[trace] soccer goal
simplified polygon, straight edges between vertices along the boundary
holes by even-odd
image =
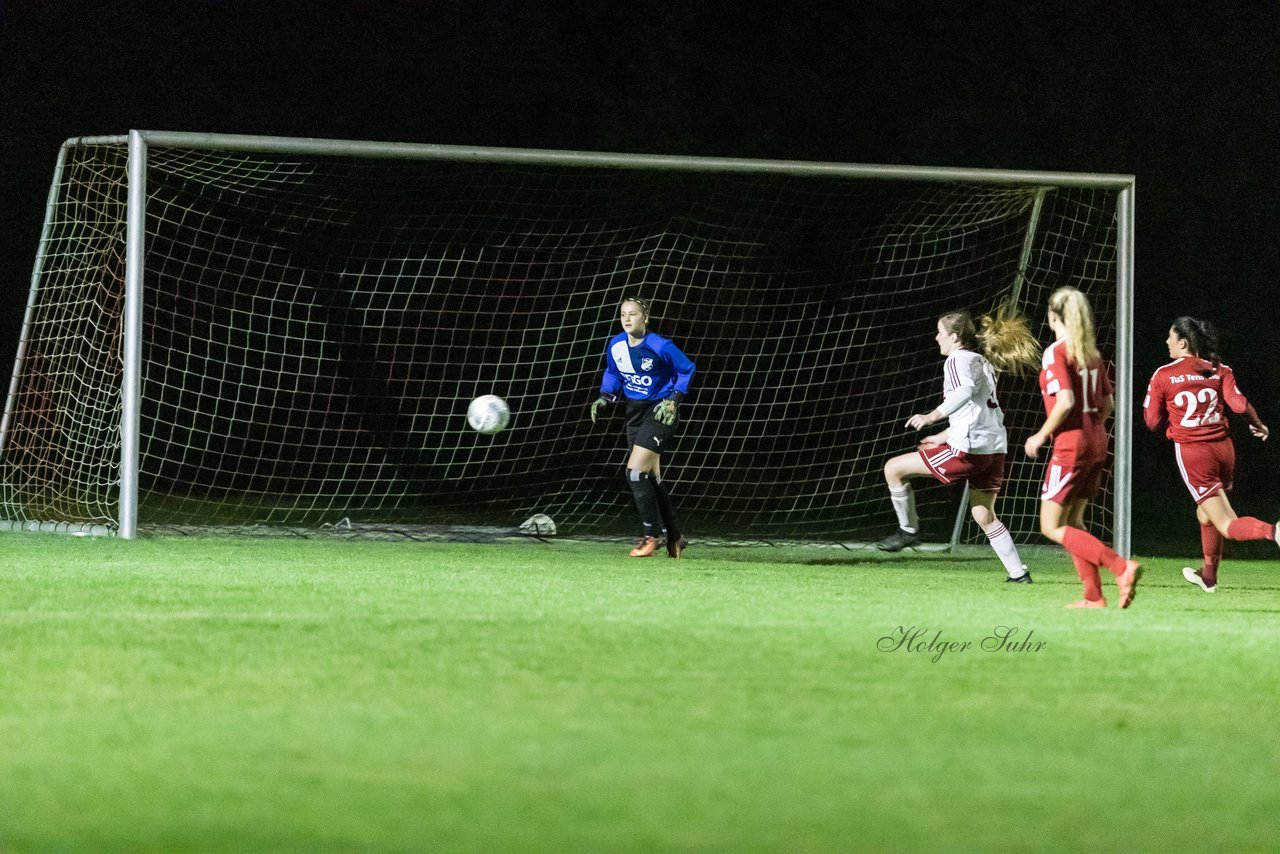
[[[586,415],[623,295],[638,295],[652,302],[652,329],[677,341],[698,365],[678,447],[664,458],[664,476],[692,535],[735,541],[870,542],[895,527],[880,469],[886,457],[915,446],[905,419],[937,404],[942,364],[933,338],[937,315],[960,307],[979,315],[1007,302],[1029,315],[1047,344],[1044,308],[1049,291],[1067,283],[1087,293],[1097,313],[1100,347],[1115,364],[1118,398],[1113,465],[1091,522],[1128,551],[1134,178],[1127,176],[567,152],[133,131],[127,135],[70,139],[58,155],[11,386],[0,425],[0,527],[136,534],[173,526],[317,528],[337,525],[513,528],[533,513],[551,516],[561,534],[632,534],[632,509],[622,477],[624,441],[617,413],[594,427]],[[1000,391],[1012,442],[1002,517],[1019,542],[1039,542],[1037,489],[1044,463],[1023,458],[1017,448],[1043,415],[1034,378],[1004,377]],[[978,542],[958,489],[920,484],[916,496],[925,534],[937,543]],[[492,392],[511,404],[512,426],[494,437],[475,433],[465,422],[468,401]]]

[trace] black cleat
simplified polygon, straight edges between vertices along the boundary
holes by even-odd
[[[669,558],[676,559],[680,559],[690,543],[682,536],[678,536],[673,540],[668,538],[666,546]]]
[[[919,533],[912,533],[899,529],[875,544],[877,549],[886,552],[898,552],[910,546],[914,546],[919,540]]]
[[[1029,571],[1024,571],[1023,575],[1016,577],[1008,577],[1004,580],[1007,583],[1026,584],[1030,584],[1034,583],[1031,575]]]

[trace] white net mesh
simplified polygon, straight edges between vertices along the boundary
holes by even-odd
[[[145,525],[318,525],[344,518],[372,524],[515,525],[536,512],[552,516],[561,534],[630,533],[634,522],[622,471],[625,448],[617,412],[596,428],[586,418],[621,297],[633,293],[653,302],[652,329],[675,340],[698,365],[678,447],[664,458],[664,478],[691,534],[741,540],[868,540],[895,527],[880,469],[886,457],[912,448],[916,436],[901,428],[908,415],[934,407],[941,391],[941,359],[932,338],[937,315],[958,308],[984,313],[1011,296],[1039,324],[1049,290],[1066,283],[1086,291],[1096,310],[1103,353],[1113,355],[1116,265],[1115,191],[762,174],[260,154],[153,147],[148,164],[139,519]],[[56,193],[1,456],[3,518],[116,525],[125,223],[125,146],[71,145]],[[1043,464],[1012,453],[1000,514],[1019,542],[1037,541],[1037,492]],[[1000,389],[1014,448],[1044,415],[1033,379],[1003,378]],[[949,541],[961,498],[959,490],[917,482],[918,509],[928,538]],[[502,395],[513,409],[512,428],[492,438],[472,432],[463,417],[472,397]],[[1092,525],[1110,528],[1110,501],[1099,500]],[[981,537],[969,522],[961,539]]]

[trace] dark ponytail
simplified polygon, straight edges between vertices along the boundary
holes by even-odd
[[[1180,316],[1173,322],[1172,329],[1176,335],[1186,341],[1188,350],[1198,357],[1210,362],[1215,369],[1220,365],[1221,359],[1218,352],[1218,332],[1212,323],[1188,316]]]

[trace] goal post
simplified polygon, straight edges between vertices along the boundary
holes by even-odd
[[[1045,343],[1044,300],[1061,283],[1081,287],[1095,304],[1101,348],[1115,363],[1117,394],[1114,457],[1106,494],[1091,518],[1127,554],[1130,540],[1133,176],[686,157],[135,131],[127,135],[69,139],[59,154],[0,436],[0,528],[108,531],[123,537],[168,526],[313,527],[348,520],[368,526],[515,526],[525,517],[546,512],[562,533],[628,533],[632,526],[621,474],[622,436],[616,417],[594,430],[584,416],[623,294],[641,295],[654,303],[653,329],[676,340],[699,365],[679,444],[663,471],[692,532],[732,541],[868,541],[893,526],[880,469],[885,458],[913,446],[901,423],[940,394],[940,360],[931,336],[937,315],[961,307],[979,314],[1011,302],[1030,317]],[[1043,464],[1012,453],[1000,514],[1019,542],[1038,542],[1037,488]],[[976,527],[961,516],[960,491],[922,485],[917,494],[927,534],[938,543],[976,541]],[[1012,449],[1042,411],[1034,379],[1001,378]],[[463,416],[471,397],[497,393],[513,407],[513,427],[493,438],[471,432]]]

